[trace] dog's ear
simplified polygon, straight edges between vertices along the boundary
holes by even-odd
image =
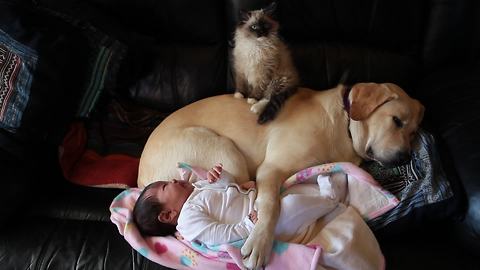
[[[398,97],[398,95],[391,90],[386,86],[382,84],[370,83],[361,83],[356,85],[351,89],[350,98],[350,118],[353,120],[358,121],[366,119],[374,110],[385,103]]]

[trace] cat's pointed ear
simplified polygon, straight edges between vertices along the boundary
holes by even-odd
[[[251,12],[243,9],[242,8],[239,12],[239,22],[238,22],[241,26],[241,24],[245,24],[248,20],[250,18]]]
[[[263,12],[269,16],[273,16],[274,13],[277,7],[277,5],[276,1],[273,1],[272,3],[265,8],[263,8]]]

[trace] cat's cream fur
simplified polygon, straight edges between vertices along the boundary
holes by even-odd
[[[297,87],[299,82],[299,78],[288,48],[278,35],[278,22],[272,19],[264,9],[249,12],[247,20],[239,24],[235,32],[235,46],[233,50],[233,63],[235,75],[235,80],[236,90],[235,97],[244,97],[248,99],[248,103],[252,104],[251,111],[258,114],[262,112],[265,107],[272,96],[286,90]],[[265,36],[258,36],[255,32],[251,30],[251,26],[259,22],[263,21],[271,27]]]

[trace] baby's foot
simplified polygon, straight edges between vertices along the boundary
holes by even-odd
[[[320,196],[323,197],[331,199],[333,199],[335,198],[335,194],[331,181],[330,176],[318,176],[317,181],[319,188]]]

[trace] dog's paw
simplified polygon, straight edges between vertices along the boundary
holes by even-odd
[[[259,101],[257,99],[253,98],[247,98],[247,103],[250,104],[255,104]]]
[[[252,233],[247,239],[241,249],[242,259],[244,265],[249,269],[262,269],[269,261],[273,243],[273,236],[269,233],[259,233],[254,230]]]
[[[235,92],[234,94],[234,98],[243,99],[244,97],[244,95],[240,92]]]

